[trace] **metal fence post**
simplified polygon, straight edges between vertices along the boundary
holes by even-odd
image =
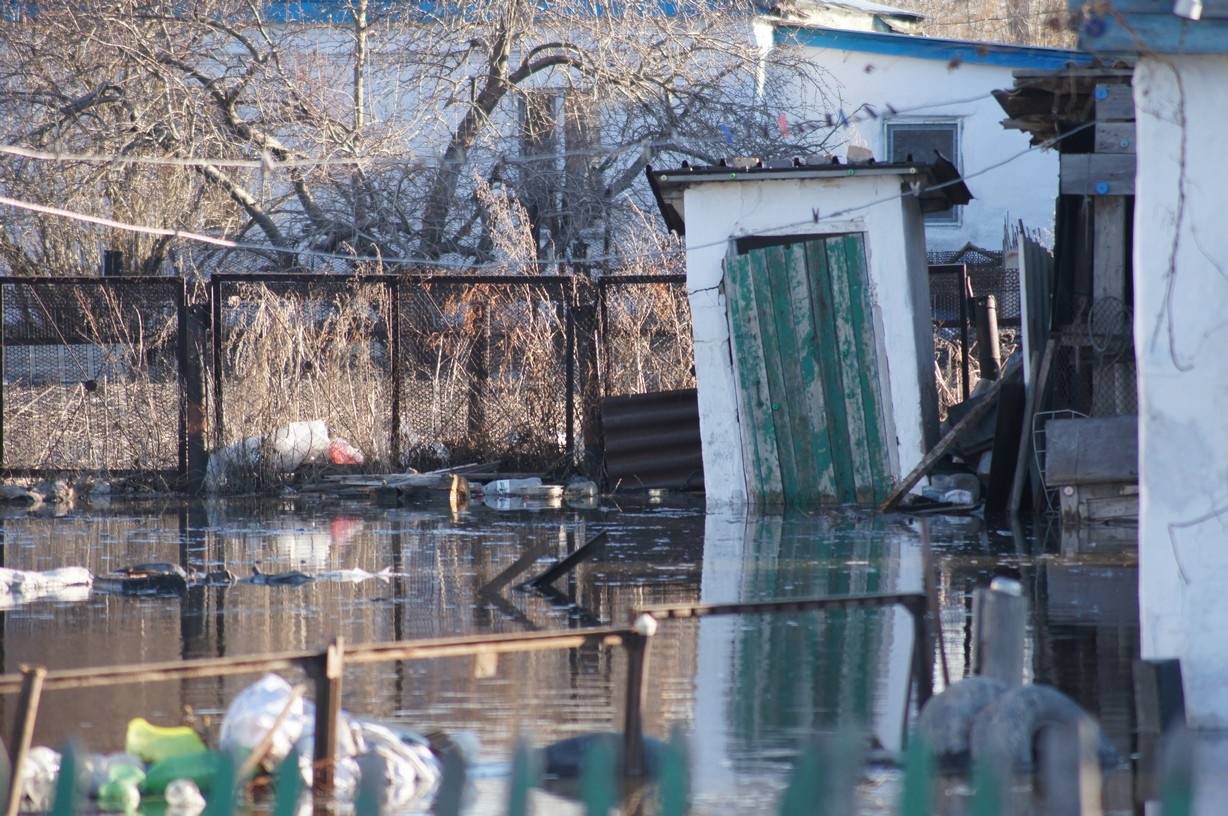
[[[15,816],[19,813],[22,792],[21,771],[32,740],[46,669],[42,667],[31,667],[22,666],[22,682],[17,709],[17,715],[9,750],[11,758],[10,777],[6,803],[5,816]]]
[[[647,613],[637,616],[634,625],[635,633],[624,636],[623,643],[628,655],[624,724],[623,770],[625,777],[638,777],[644,774],[643,706],[648,659],[648,644],[657,627],[656,619]]]
[[[562,294],[565,302],[566,317],[565,324],[565,368],[566,390],[565,402],[566,420],[566,454],[570,465],[574,466],[575,460],[575,367],[576,345],[575,330],[576,284],[574,273],[568,282],[570,286],[564,285]]]
[[[400,470],[401,393],[402,389],[402,372],[400,350],[400,276],[389,281],[388,288],[390,298],[387,348],[390,356],[392,387],[389,452],[390,466],[395,469]]]
[[[0,467],[4,466],[4,404],[5,382],[5,325],[7,321],[4,296],[5,286],[0,283]]]
[[[213,372],[214,430],[214,447],[222,447],[224,437],[222,351],[222,335],[223,329],[221,316],[220,281],[216,276],[211,278],[209,286],[211,317],[210,325],[211,361]]]
[[[313,770],[313,794],[325,798],[332,796],[334,783],[336,743],[337,739],[344,658],[344,646],[342,637],[336,637],[320,656],[315,673],[315,712]]]
[[[179,412],[178,421],[178,474],[181,480],[186,478],[188,471],[188,430],[189,426],[188,413],[188,344],[187,333],[188,325],[186,283],[181,277],[176,292],[176,343],[178,399]]]
[[[961,350],[962,395],[965,402],[970,397],[969,325],[968,302],[971,295],[969,278],[966,264],[961,264],[959,274],[959,284],[960,290],[959,303]]]

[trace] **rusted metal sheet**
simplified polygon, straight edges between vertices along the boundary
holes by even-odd
[[[612,484],[622,481],[624,486],[699,489],[703,487],[702,456],[697,395],[695,388],[645,394],[608,397],[601,402],[602,427],[605,441],[605,468],[608,481]]]

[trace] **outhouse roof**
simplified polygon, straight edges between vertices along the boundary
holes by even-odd
[[[800,159],[777,162],[765,162],[757,159],[723,160],[717,165],[692,165],[685,162],[678,168],[657,170],[649,166],[645,173],[667,226],[677,234],[685,234],[685,214],[683,206],[683,193],[687,187],[703,183],[735,183],[773,181],[796,179],[832,179],[892,175],[901,177],[904,183],[916,182],[919,189],[917,193],[923,212],[942,211],[954,206],[967,204],[973,197],[956,168],[946,159],[940,157],[934,163],[902,162],[839,163],[835,158],[819,163],[808,163]],[[908,190],[903,190],[902,195],[915,194]]]

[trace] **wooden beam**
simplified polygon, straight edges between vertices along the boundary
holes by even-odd
[[[1178,17],[1170,12],[1165,14],[1157,14],[1118,12],[1095,17],[1097,26],[1083,26],[1079,41],[1081,49],[1094,53],[1127,54],[1147,53],[1183,55],[1220,55],[1228,53],[1228,19],[1209,16],[1204,12],[1204,20],[1193,21]],[[1080,8],[1085,4],[1081,0],[1074,0]]]
[[[1119,13],[1160,15],[1165,16],[1174,16],[1174,0],[1113,0],[1110,4],[1114,12]],[[1202,12],[1201,19],[1205,20],[1222,19],[1228,18],[1228,0],[1202,0]]]
[[[1060,193],[1070,195],[1119,196],[1133,195],[1136,166],[1136,157],[1132,154],[1089,153],[1085,154],[1061,154],[1060,159]]]
[[[1033,373],[1030,379],[1031,388],[1027,392],[1024,414],[1024,426],[1021,434],[1014,478],[1012,484],[1009,508],[1009,514],[1012,519],[1018,519],[1021,510],[1023,489],[1033,458],[1033,445],[1032,432],[1035,415],[1043,395],[1052,361],[1058,342],[1051,337],[1047,340],[1042,354],[1032,361]],[[1042,485],[1034,483],[1033,490],[1038,491],[1043,489]]]
[[[1131,154],[1135,153],[1136,124],[1132,121],[1128,122],[1114,122],[1098,121],[1095,126],[1095,152],[1100,153],[1122,154],[1126,153]]]
[[[1132,83],[1098,83],[1093,92],[1096,121],[1133,121],[1135,117]]]
[[[899,482],[894,490],[879,506],[880,512],[891,512],[898,503],[933,467],[954,445],[965,431],[983,418],[996,403],[1003,385],[1021,370],[1022,360],[1020,355],[1012,359],[1004,369],[1000,378],[994,382],[980,400],[938,443],[904,479]]]

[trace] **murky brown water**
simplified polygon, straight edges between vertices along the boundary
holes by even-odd
[[[477,505],[459,514],[380,509],[367,504],[285,500],[258,504],[172,504],[75,512],[64,519],[12,516],[0,520],[5,566],[24,570],[84,564],[98,575],[142,560],[225,566],[242,575],[257,563],[265,570],[391,569],[407,577],[347,584],[317,582],[298,587],[248,585],[190,590],[186,597],[125,597],[96,593],[75,604],[44,601],[0,612],[0,669],[10,673],[26,662],[62,668],[322,647],[338,634],[351,643],[473,633],[516,632],[625,621],[634,606],[677,601],[724,601],[921,588],[920,538],[897,520],[842,513],[784,519],[705,515],[699,507],[605,504],[598,510],[497,511]],[[777,799],[798,745],[813,733],[851,722],[869,728],[886,747],[898,746],[905,719],[911,629],[902,611],[860,611],[663,623],[651,646],[645,727],[662,738],[678,725],[691,735],[698,812],[762,812]],[[1122,755],[1130,755],[1133,711],[1129,677],[1139,647],[1134,548],[1130,537],[1065,542],[990,530],[972,519],[934,524],[945,652],[952,679],[963,675],[970,659],[970,592],[998,571],[1021,578],[1031,602],[1027,664],[1035,680],[1057,685],[1098,716]],[[430,729],[474,731],[490,763],[506,761],[518,732],[539,744],[575,734],[621,728],[623,655],[596,649],[502,657],[492,678],[476,679],[472,658],[361,667],[346,672],[343,704],[348,710]],[[186,707],[215,727],[229,699],[254,678],[224,678],[44,695],[35,742],[54,746],[75,735],[91,750],[118,750],[130,717],[177,723]],[[556,558],[600,530],[611,536],[607,551],[559,583],[554,599],[509,588],[492,600],[478,590],[533,545]],[[871,773],[862,789],[868,811],[888,811],[896,795],[897,776],[887,771]],[[498,778],[479,783],[478,812],[500,813]],[[11,698],[4,703],[0,728],[7,734],[15,711]],[[569,812],[562,800],[549,797],[546,812]]]

